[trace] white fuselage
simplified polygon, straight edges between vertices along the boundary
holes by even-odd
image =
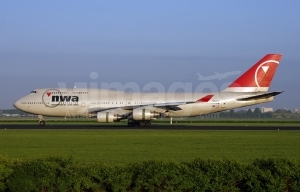
[[[138,93],[99,89],[85,89],[79,88],[69,89],[51,88],[49,89],[36,89],[29,94],[15,102],[14,106],[19,109],[26,112],[39,115],[62,117],[75,117],[79,116],[90,117],[95,117],[98,111],[105,111],[120,114],[126,114],[131,112],[132,108],[138,107],[147,109],[162,113],[168,117],[184,117],[202,115],[231,109],[273,101],[275,97],[248,101],[239,101],[236,99],[261,94],[258,92],[231,92],[209,93]],[[160,103],[165,105],[169,103],[175,103],[179,103],[177,107],[181,110],[172,110],[161,107],[157,107]],[[182,102],[196,101],[200,98],[204,97],[207,95],[214,95],[209,101],[201,102],[193,102],[184,104],[180,104]]]

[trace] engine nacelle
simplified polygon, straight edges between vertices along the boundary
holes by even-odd
[[[141,120],[151,120],[153,118],[159,117],[161,114],[157,112],[153,111],[151,111],[148,109],[136,108],[138,109],[133,109],[133,119],[138,121]]]
[[[98,122],[103,122],[101,123],[105,122],[104,123],[112,122],[122,119],[117,115],[112,114],[114,113],[108,112],[98,112],[97,114],[97,118]]]

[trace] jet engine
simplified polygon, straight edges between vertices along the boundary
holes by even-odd
[[[137,109],[133,109],[133,119],[137,121],[144,120],[150,120],[154,118],[159,117],[161,114],[157,112],[153,111],[148,110],[150,109],[135,108]]]
[[[122,118],[118,115],[114,115],[113,113],[109,112],[98,112],[97,114],[97,118],[98,122],[105,122],[103,123],[113,122],[121,119]]]

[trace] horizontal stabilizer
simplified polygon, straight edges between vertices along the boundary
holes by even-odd
[[[269,98],[277,95],[283,92],[284,91],[279,91],[275,92],[265,93],[263,94],[257,95],[244,98],[240,98],[236,100],[240,101],[247,101],[256,100]]]

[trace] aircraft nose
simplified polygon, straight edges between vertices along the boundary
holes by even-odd
[[[16,108],[19,109],[20,107],[20,100],[18,100],[12,105]]]

